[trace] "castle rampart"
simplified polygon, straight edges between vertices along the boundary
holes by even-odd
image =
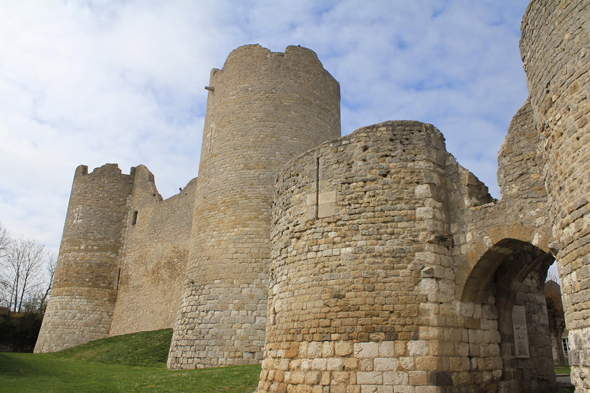
[[[123,175],[116,164],[107,164],[89,173],[86,166],[80,166],[76,169],[68,208],[51,297],[34,352],[51,352],[78,345],[97,339],[108,337],[115,305],[118,276],[125,226],[127,218],[127,198],[131,194],[133,175]]]
[[[270,258],[269,235],[273,185],[279,168],[291,158],[323,142],[340,136],[339,85],[323,67],[314,52],[301,47],[289,46],[284,53],[274,53],[255,44],[233,50],[222,69],[212,71],[201,157],[190,252],[184,293],[172,342],[168,364],[169,368],[186,368],[253,363],[261,362],[266,319],[268,274]]]
[[[165,200],[158,194],[152,173],[144,166],[140,165],[134,169],[133,190],[127,206],[126,238],[121,266],[116,305],[109,335],[117,335],[146,330],[154,330],[173,327],[180,300],[188,257],[188,247],[193,219],[194,202],[197,179],[193,179],[177,194]]]

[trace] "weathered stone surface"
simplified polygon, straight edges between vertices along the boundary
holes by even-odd
[[[527,78],[531,102],[538,131],[542,137],[541,147],[543,154],[543,172],[549,200],[548,209],[553,231],[559,250],[556,258],[558,263],[570,345],[575,348],[570,354],[572,366],[572,381],[576,386],[576,392],[587,392],[590,388],[590,365],[577,362],[579,358],[590,358],[590,347],[582,342],[587,339],[590,326],[590,277],[585,273],[590,263],[590,203],[590,126],[588,122],[590,110],[590,52],[590,4],[588,0],[565,1],[533,0],[527,9],[523,20],[520,47]]]
[[[126,230],[124,250],[121,265],[117,297],[110,333],[111,336],[141,331],[154,330],[174,327],[175,319],[180,300],[188,257],[188,245],[191,232],[196,183],[194,178],[181,192],[163,201],[156,188],[153,176],[144,165],[139,165],[134,172],[133,190],[128,202],[129,218]]]
[[[172,342],[168,367],[178,369],[237,364],[259,363],[262,358],[267,304],[268,270],[270,258],[270,217],[274,182],[279,169],[291,158],[323,142],[340,136],[339,85],[323,67],[313,51],[291,45],[282,53],[275,53],[254,44],[233,50],[221,70],[213,70],[210,83],[215,90],[209,93],[189,255],[185,285]],[[326,196],[324,206],[329,206],[330,196]]]
[[[94,340],[107,337],[110,330],[117,292],[117,281],[124,235],[125,222],[127,218],[126,203],[132,189],[133,175],[123,175],[116,164],[107,164],[89,173],[86,165],[76,168],[51,296],[34,352],[51,352],[82,344]]]
[[[509,375],[515,389],[529,392],[549,390],[555,384],[543,301],[539,304],[543,275],[553,258],[533,243],[546,246],[550,238],[548,222],[544,214],[546,196],[536,179],[522,186],[521,192],[532,190],[528,198],[519,198],[513,193],[494,204],[485,186],[463,168],[446,152],[442,135],[433,126],[417,122],[400,121],[383,123],[360,129],[345,137],[326,143],[292,160],[281,170],[276,184],[271,235],[271,276],[269,284],[269,317],[266,334],[266,354],[260,391],[265,391],[264,375],[268,375],[289,347],[300,347],[300,359],[311,356],[317,364],[324,355],[319,351],[332,339],[338,349],[347,343],[354,351],[334,354],[350,363],[348,385],[370,390],[389,383],[410,388],[456,386],[461,392],[474,388],[496,390],[503,374]],[[510,320],[513,305],[504,299],[515,299],[516,304],[528,304],[527,319],[529,330],[534,332],[534,352],[530,359],[515,360],[509,343],[503,343],[499,332],[513,332]],[[506,188],[521,177],[530,178],[527,169],[536,165],[523,166],[516,151],[503,150],[500,157]],[[513,121],[507,140],[535,131],[530,108],[526,106]],[[329,216],[320,215],[314,195],[335,195]],[[539,272],[534,279],[526,279],[527,273],[536,268]],[[298,369],[297,357],[289,360],[291,368]],[[526,383],[518,379],[524,372],[530,375]],[[533,155],[528,159],[537,165],[539,156]]]

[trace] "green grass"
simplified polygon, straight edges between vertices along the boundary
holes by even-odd
[[[566,365],[556,365],[554,366],[555,374],[570,374],[571,370],[570,371],[570,366]]]
[[[115,364],[122,365],[165,368],[173,331],[169,329],[162,330],[143,332],[112,337],[100,340],[93,341],[83,345],[50,354],[50,356],[57,358],[76,360],[97,362],[107,364]]]
[[[36,393],[65,392],[191,392],[208,393],[219,392],[252,393],[256,388],[260,371],[259,365],[179,371],[167,370],[165,364],[171,337],[171,329],[161,331],[145,332],[99,340],[74,348],[49,354],[0,353],[0,392],[32,392]]]

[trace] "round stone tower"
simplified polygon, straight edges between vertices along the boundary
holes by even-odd
[[[559,1],[549,0],[533,0],[528,7],[522,22],[521,54],[524,64],[534,116],[544,144],[544,154],[543,167],[549,203],[549,215],[552,222],[552,230],[559,250],[556,257],[559,269],[567,328],[569,332],[569,351],[572,381],[580,392],[590,390],[590,283],[590,83],[590,0]]]
[[[414,385],[428,385],[427,381],[413,381],[413,363],[419,365],[436,343],[424,332],[426,323],[420,313],[434,287],[425,288],[419,271],[427,264],[442,260],[447,248],[431,243],[437,234],[445,233],[444,184],[446,151],[442,134],[431,125],[414,121],[395,121],[364,127],[342,138],[322,145],[289,162],[280,172],[276,181],[271,232],[272,258],[270,268],[268,312],[265,353],[258,392],[311,391],[349,392],[376,391],[392,392],[394,384],[414,392]],[[412,365],[401,364],[400,357]]]
[[[232,51],[221,70],[212,70],[204,132],[186,285],[178,315],[168,362],[169,368],[180,369],[238,364],[257,363],[262,359],[267,303],[268,268],[270,259],[270,221],[274,182],[279,169],[290,159],[323,142],[340,137],[339,83],[324,69],[313,50],[291,45],[282,53],[276,53],[256,45],[247,45]]]
[[[79,345],[94,340],[108,337],[116,298],[120,254],[127,216],[126,204],[132,188],[132,175],[123,175],[116,164],[106,164],[89,174],[87,166],[79,166],[75,173],[51,295],[34,352],[52,352]]]

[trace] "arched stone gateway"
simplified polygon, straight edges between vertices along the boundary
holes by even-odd
[[[529,243],[514,239],[506,238],[495,244],[486,251],[475,265],[464,286],[461,298],[462,314],[470,315],[473,309],[473,317],[464,320],[470,335],[477,335],[481,329],[491,331],[499,345],[493,347],[494,353],[502,359],[502,376],[499,385],[499,392],[537,392],[552,391],[555,387],[555,379],[545,300],[544,285],[548,269],[554,260],[552,255]],[[470,356],[479,357],[478,347],[473,354],[470,346]]]

